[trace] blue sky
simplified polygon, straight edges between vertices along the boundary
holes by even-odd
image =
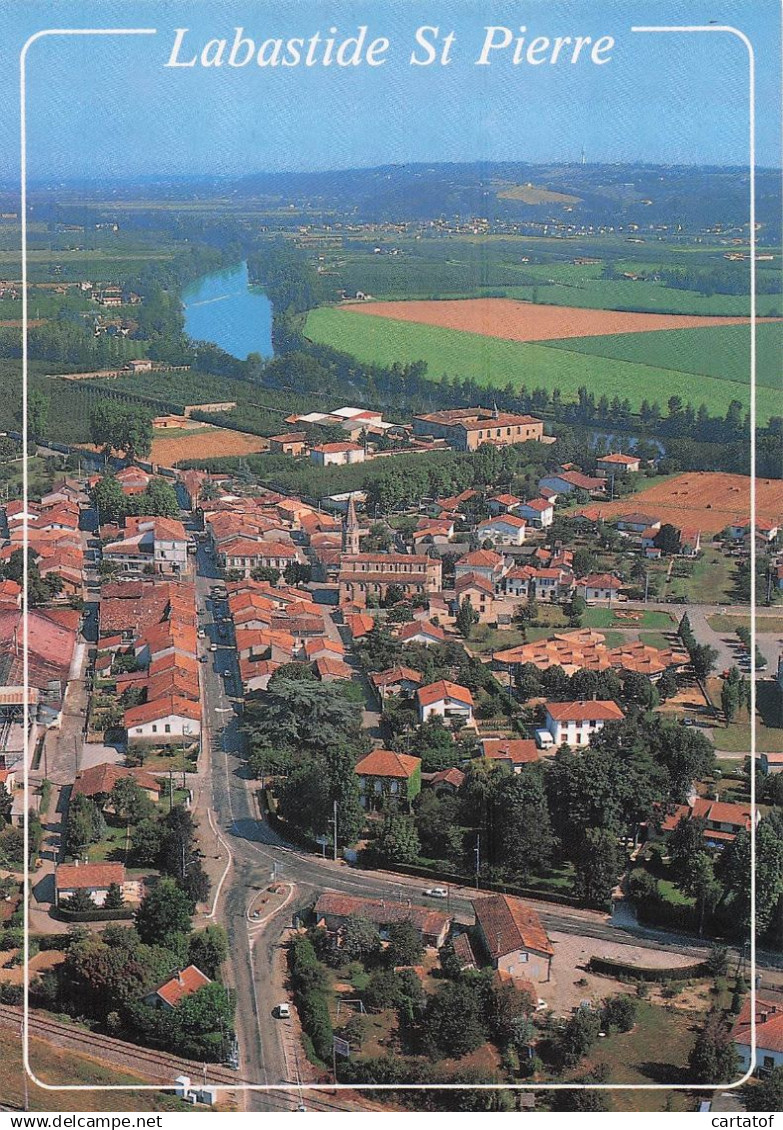
[[[629,31],[634,24],[730,23],[744,30],[757,48],[757,163],[779,166],[780,8],[777,0],[485,0],[331,0],[265,0],[52,2],[0,0],[3,65],[0,71],[0,148],[6,175],[18,170],[18,52],[28,35],[44,27],[153,27],[158,33],[150,37],[43,39],[28,54],[28,159],[30,180],[197,174],[230,174],[279,169],[319,169],[420,161],[519,160],[560,162],[579,159],[583,145],[588,161],[735,164],[747,163],[747,57],[743,44],[728,35],[639,35]],[[308,36],[335,26],[346,36],[362,24],[391,42],[384,67],[322,68],[166,69],[177,26],[190,28],[186,43],[200,46],[213,37],[232,37],[236,25],[259,43],[269,37]],[[499,51],[489,67],[474,66],[488,24],[527,28],[527,35],[611,35],[617,40],[608,65],[513,66]],[[450,66],[416,67],[408,65],[416,28],[424,23],[456,33]]]

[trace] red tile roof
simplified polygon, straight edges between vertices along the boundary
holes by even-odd
[[[498,739],[484,738],[481,743],[483,756],[487,758],[501,760],[510,760],[514,766],[535,763],[541,758],[535,741],[531,739]]]
[[[598,573],[596,574],[591,574],[576,581],[577,585],[592,588],[605,588],[618,589],[622,587],[622,582],[616,577],[608,573]]]
[[[483,550],[476,550],[469,553],[460,558],[457,562],[457,566],[484,567],[496,568],[503,565],[503,557],[493,551]]]
[[[97,889],[107,889],[112,883],[123,884],[125,877],[125,867],[120,863],[104,863],[83,863],[63,864],[57,865],[55,873],[55,885],[57,890],[80,889],[92,888]]]
[[[118,780],[129,778],[134,779],[141,788],[160,793],[163,787],[160,780],[142,769],[125,767],[108,763],[104,763],[83,770],[77,773],[72,792],[72,796],[83,795],[90,797],[97,795],[109,794]]]
[[[426,635],[433,639],[444,642],[448,639],[447,634],[443,629],[429,621],[413,621],[403,626],[398,633],[398,639],[402,642],[406,642],[420,634]]]
[[[155,992],[158,996],[173,1008],[177,1006],[183,998],[210,984],[211,980],[194,965],[190,965],[176,974],[159,986]]]
[[[420,906],[387,900],[374,900],[327,891],[319,896],[315,908],[316,921],[328,915],[337,918],[347,918],[352,915],[359,915],[368,919],[378,925],[409,921],[426,936],[437,937],[445,930],[451,918],[441,912]]]
[[[579,700],[567,702],[551,702],[546,704],[546,709],[551,718],[557,722],[580,721],[584,720],[593,721],[605,721],[622,720],[625,712],[612,700]]]
[[[416,684],[420,684],[422,680],[421,674],[417,671],[404,665],[400,665],[378,673],[374,673],[370,675],[370,679],[374,686],[378,687],[391,686],[398,684],[404,681],[408,681]]]
[[[402,779],[409,779],[421,765],[421,758],[382,749],[378,749],[373,751],[358,762],[355,767],[356,775],[363,776],[382,777]]]
[[[170,716],[178,716],[201,722],[201,714],[200,705],[184,698],[172,695],[133,707],[126,711],[124,715],[124,721],[127,729]]]
[[[783,1053],[783,1009],[779,1003],[774,1003],[757,998],[755,1010],[756,1030],[756,1044],[759,1051]],[[731,1035],[735,1043],[751,1047],[751,1001],[749,997],[744,1003],[732,1029]]]
[[[450,698],[469,706],[473,707],[473,698],[469,689],[447,680],[440,680],[416,691],[418,700],[421,706],[431,705],[436,702]]]
[[[500,894],[472,900],[474,912],[493,961],[523,947],[552,956],[554,951],[544,928],[536,911],[517,898]]]

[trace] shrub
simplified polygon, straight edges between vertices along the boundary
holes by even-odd
[[[602,1024],[605,1029],[614,1028],[621,1032],[628,1032],[633,1028],[636,1016],[636,1004],[631,997],[621,994],[605,999],[602,1014]]]

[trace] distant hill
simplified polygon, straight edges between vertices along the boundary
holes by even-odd
[[[249,200],[280,211],[290,225],[332,217],[355,222],[403,222],[480,217],[494,222],[568,222],[580,226],[606,227],[616,225],[664,226],[671,232],[699,233],[719,226],[723,234],[748,235],[748,171],[742,168],[624,164],[602,165],[473,162],[398,165],[318,172],[255,173],[239,178],[148,178],[120,185],[58,186],[58,200],[110,199],[116,191],[123,200],[132,197],[150,200],[220,199],[224,208]],[[763,168],[757,171],[757,217],[760,243],[773,244],[781,241],[781,171]]]

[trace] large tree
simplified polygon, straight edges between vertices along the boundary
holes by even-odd
[[[584,835],[582,847],[575,861],[574,894],[585,904],[599,908],[605,908],[617,883],[622,865],[622,859],[616,837],[607,829],[595,827],[587,829]]]
[[[179,944],[179,935],[188,934],[191,928],[191,902],[187,894],[177,886],[174,880],[163,878],[143,897],[136,914],[136,928],[142,941],[151,944],[159,944],[165,946]]]

